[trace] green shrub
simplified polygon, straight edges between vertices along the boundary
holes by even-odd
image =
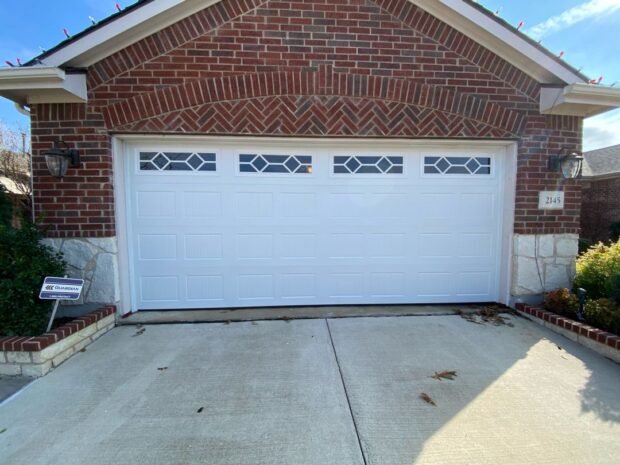
[[[40,243],[41,236],[35,226],[28,224],[19,229],[0,224],[0,336],[34,336],[42,333],[45,329],[52,301],[43,301],[38,299],[38,294],[45,276],[64,276],[65,264],[60,255]]]
[[[543,303],[544,309],[552,312],[572,318],[576,318],[577,313],[579,309],[579,301],[577,296],[565,288],[563,288],[545,294]]]
[[[585,319],[587,323],[600,329],[620,335],[620,307],[615,301],[605,298],[588,301],[585,308]]]
[[[575,289],[580,288],[584,288],[587,292],[589,298],[595,300],[601,298],[610,297],[608,293],[610,285],[609,282],[612,277],[620,273],[620,241],[609,245],[605,245],[601,243],[595,245],[578,258],[576,267],[577,271],[574,285]]]
[[[608,297],[614,300],[620,306],[620,274],[612,275],[608,280]]]

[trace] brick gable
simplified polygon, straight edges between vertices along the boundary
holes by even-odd
[[[93,65],[88,71],[89,101],[86,105],[35,105],[32,112],[33,150],[37,155],[59,137],[74,143],[85,155],[83,167],[61,181],[47,177],[43,159],[35,156],[35,202],[38,213],[44,215],[51,237],[114,235],[112,171],[110,132],[280,135],[285,136],[319,136],[511,139],[520,140],[515,232],[575,233],[579,227],[579,189],[576,182],[561,181],[546,169],[546,157],[564,148],[580,150],[581,119],[540,116],[538,112],[539,84],[518,69],[406,0],[348,1],[250,1],[224,0]],[[542,212],[537,209],[537,191],[554,188],[560,183],[566,191],[567,208],[560,212]]]

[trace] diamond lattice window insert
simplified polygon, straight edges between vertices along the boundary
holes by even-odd
[[[140,171],[178,171],[211,172],[216,171],[216,155],[212,153],[180,152],[140,152]]]
[[[491,175],[491,159],[487,157],[468,157],[428,156],[424,158],[424,174],[451,174],[474,175]]]
[[[240,154],[239,161],[240,172],[245,173],[274,173],[303,174],[312,173],[312,157],[299,155],[275,155],[253,154]]]
[[[333,172],[336,174],[403,174],[403,157],[393,156],[334,156]]]

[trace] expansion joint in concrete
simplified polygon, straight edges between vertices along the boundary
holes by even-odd
[[[345,396],[347,401],[349,412],[357,438],[359,448],[363,459],[364,465],[368,465],[365,452],[362,443],[359,430],[353,412],[349,395],[340,363],[333,339],[328,319],[324,319],[326,325],[330,340],[331,346],[336,363],[338,368],[342,386],[344,391]]]

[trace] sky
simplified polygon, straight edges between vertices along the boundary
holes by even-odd
[[[610,85],[617,81],[616,86],[620,85],[620,0],[479,0],[480,3],[514,25],[524,22],[523,30],[553,52],[559,54],[563,51],[565,60],[594,79],[603,76],[602,84]],[[64,39],[63,27],[72,35],[90,25],[89,15],[98,21],[116,11],[114,0],[0,0],[0,17],[4,19],[0,34],[0,65],[6,60],[15,62],[18,57],[24,62],[40,53],[40,48],[50,48]],[[586,120],[584,132],[584,151],[620,143],[620,109]],[[10,101],[0,97],[0,122],[12,127],[27,127],[29,119],[18,112]],[[119,2],[122,7],[128,6],[132,1],[127,0]]]

